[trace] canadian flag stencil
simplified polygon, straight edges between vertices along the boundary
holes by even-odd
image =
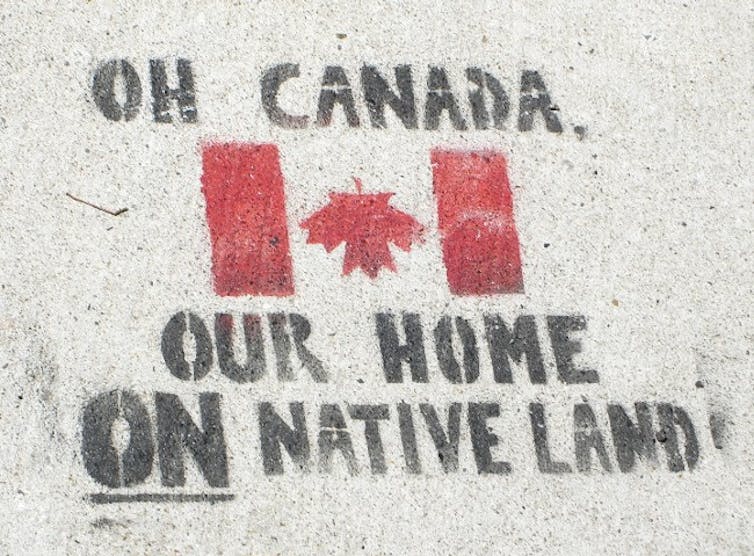
[[[290,223],[285,206],[285,180],[281,170],[278,148],[274,144],[213,143],[202,146],[202,189],[206,202],[206,213],[212,249],[212,272],[215,292],[222,296],[289,296],[295,293],[288,225],[299,226],[307,232],[307,245],[332,253],[340,244],[345,244],[344,260],[332,262],[342,265],[342,275],[348,275],[358,269],[372,280],[384,269],[400,273],[391,254],[391,247],[410,252],[422,245],[426,229],[421,217],[403,212],[392,205],[393,191],[365,192],[360,179],[355,175],[353,192],[332,192],[321,200],[319,209],[300,222]],[[429,154],[445,274],[450,292],[461,296],[521,293],[523,288],[519,242],[513,216],[513,203],[504,156],[495,150],[469,151],[433,149]]]

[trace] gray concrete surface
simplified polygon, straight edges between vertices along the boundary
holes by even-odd
[[[701,553],[744,554],[753,552],[752,400],[754,197],[752,183],[753,10],[749,2],[377,2],[121,2],[83,1],[4,3],[0,8],[0,269],[0,434],[0,550],[4,553],[450,554],[455,553]],[[204,148],[226,142],[275,145],[280,153],[293,295],[221,295],[202,179]],[[447,282],[431,155],[434,148],[505,156],[520,250],[523,292],[456,296]],[[328,192],[355,193],[352,176],[361,178],[365,193],[392,192],[391,205],[424,225],[424,241],[389,249],[397,272],[343,274],[344,245],[329,253],[298,225],[328,203]],[[416,130],[386,107],[385,128],[376,127],[360,76],[363,66],[374,66],[395,91],[395,67],[411,66],[416,111]],[[392,314],[400,342],[405,342],[401,313],[415,314],[422,324],[427,380],[415,382],[405,361],[402,382],[388,382],[385,361],[402,353],[386,345],[379,315]],[[223,373],[215,314],[231,315],[236,360],[246,362],[241,315],[257,315],[266,361],[246,383]],[[489,128],[476,124],[467,67],[494,75],[509,101],[495,113],[489,81],[483,93]],[[327,90],[342,94],[347,87],[321,87],[327,66],[343,68],[359,126],[336,101],[327,124]],[[479,375],[448,379],[452,352],[462,372],[475,367],[464,355],[457,316],[467,320],[476,341]],[[152,87],[162,62],[170,89],[178,90],[178,59],[193,79],[182,116],[175,98]],[[291,120],[274,111],[262,75],[281,63],[299,66],[274,99]],[[484,316],[498,315],[509,329],[520,322],[519,343],[490,342]],[[540,77],[551,102],[532,110],[545,89],[522,90],[523,75]],[[193,362],[205,339],[213,356],[206,377]],[[449,90],[428,86],[433,67],[445,69]],[[459,107],[456,123],[436,103],[450,94]],[[290,381],[279,372],[289,341]],[[531,380],[539,354],[546,383]],[[508,360],[513,383],[497,373]],[[450,323],[453,352],[442,334]],[[218,215],[234,214],[227,198]],[[356,224],[335,221],[339,232]]]

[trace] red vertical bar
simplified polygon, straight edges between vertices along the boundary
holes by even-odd
[[[512,200],[504,155],[493,151],[478,152],[433,150],[431,154],[434,190],[437,199],[439,226],[442,239],[443,255],[450,291],[457,295],[477,295],[524,292],[519,243],[514,221]]]
[[[225,143],[204,145],[202,151],[203,167],[202,188],[206,201],[206,212],[212,247],[212,269],[215,291],[220,296],[258,295],[285,296],[294,294],[285,207],[284,187],[277,146],[266,144]]]

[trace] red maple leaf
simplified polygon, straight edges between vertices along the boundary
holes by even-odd
[[[335,249],[342,241],[346,243],[345,256],[343,264],[343,275],[348,275],[358,266],[371,278],[375,278],[382,267],[397,271],[389,249],[389,243],[393,243],[405,251],[409,251],[412,243],[423,241],[424,227],[411,216],[390,206],[388,201],[395,193],[385,192],[370,194],[362,194],[361,181],[354,177],[358,193],[329,193],[330,202],[326,206],[314,213],[302,222],[301,227],[309,231],[308,244],[322,243],[328,253]]]

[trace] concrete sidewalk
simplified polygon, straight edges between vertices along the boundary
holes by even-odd
[[[748,2],[689,1],[610,5],[600,2],[369,2],[79,2],[29,2],[0,6],[0,212],[4,223],[0,239],[0,428],[6,447],[0,456],[0,551],[8,553],[450,554],[455,553],[751,553],[754,549],[752,379],[754,338],[752,137],[754,11]]]

